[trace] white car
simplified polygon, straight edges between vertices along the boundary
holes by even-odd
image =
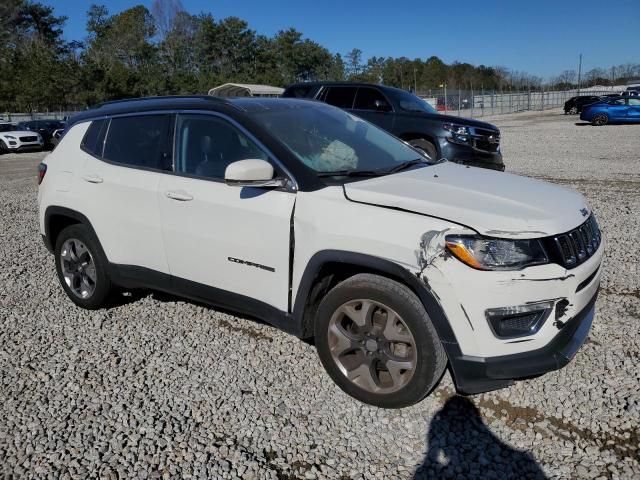
[[[17,152],[31,150],[40,150],[44,147],[44,143],[42,137],[39,133],[25,130],[18,130],[16,126],[7,122],[0,122],[0,153]]]
[[[437,384],[448,365],[459,392],[478,393],[510,385],[514,382],[566,366],[586,339],[594,316],[604,245],[595,217],[581,194],[543,181],[445,162],[434,163],[390,134],[337,108],[306,100],[249,98],[225,100],[208,97],[172,97],[106,103],[75,116],[57,148],[40,164],[39,219],[44,242],[54,254],[57,273],[67,295],[79,306],[93,310],[106,304],[113,287],[158,289],[254,316],[303,338],[313,337],[320,358],[330,376],[343,390],[361,401],[384,407],[403,407],[422,400]]]

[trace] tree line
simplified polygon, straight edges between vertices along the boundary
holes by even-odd
[[[235,17],[217,19],[210,13],[191,14],[185,10],[179,0],[154,0],[151,9],[138,5],[114,14],[104,5],[91,5],[87,13],[86,38],[68,41],[64,36],[65,17],[56,16],[53,6],[27,0],[3,0],[0,4],[0,111],[39,111],[81,108],[107,100],[141,96],[204,93],[214,86],[229,82],[266,84],[282,86],[295,82],[317,80],[353,80],[384,84],[422,92],[441,88],[507,91],[542,88],[542,78],[500,67],[455,62],[448,65],[436,56],[422,59],[372,57],[364,61],[361,50],[355,48],[344,55],[333,53],[294,28],[280,31],[271,37],[259,34],[242,19]],[[603,84],[619,82],[625,77],[640,76],[640,66],[631,64],[612,68],[611,72],[596,69],[587,73],[585,79]],[[557,85],[575,86],[575,72],[567,71],[554,80]]]

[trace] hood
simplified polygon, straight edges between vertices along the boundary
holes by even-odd
[[[14,131],[0,132],[0,136],[4,136],[8,135],[17,137],[22,136],[38,136],[39,132],[35,131],[25,130],[16,130]]]
[[[448,220],[471,228],[484,235],[496,237],[521,238],[537,238],[567,232],[585,221],[590,211],[583,196],[572,190],[541,181],[516,175],[444,162],[431,166],[391,175],[345,184],[345,196],[352,201],[401,209]]]
[[[402,112],[395,115],[407,115],[413,117],[421,117],[430,119],[445,123],[453,123],[458,125],[467,126],[499,131],[498,127],[489,123],[473,119],[437,113],[407,112]]]

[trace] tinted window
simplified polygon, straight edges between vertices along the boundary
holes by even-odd
[[[357,87],[329,87],[324,99],[325,102],[331,105],[342,108],[352,108],[357,89]]]
[[[182,115],[178,116],[175,171],[208,178],[224,179],[224,174],[227,166],[235,161],[247,159],[260,159],[267,160],[267,155],[256,146],[249,138],[233,125],[221,118],[207,115]]]
[[[353,109],[373,110],[384,111],[389,111],[392,109],[382,93],[376,89],[371,88],[362,87],[358,89]],[[376,105],[376,101],[381,102],[385,106],[377,107]]]
[[[90,126],[89,126],[81,143],[81,148],[94,156],[101,157],[103,148],[104,136],[106,131],[106,127],[108,123],[106,120],[96,120],[91,122]]]
[[[109,126],[103,156],[107,160],[136,167],[151,168],[165,170],[171,168],[171,159],[169,141],[170,115],[147,115],[140,116],[112,118]]]
[[[400,91],[395,91],[394,95],[400,106],[404,111],[418,112],[437,113],[437,111],[428,103],[424,100],[408,92]]]
[[[300,86],[296,87],[293,87],[286,90],[284,97],[303,98],[307,97],[312,87],[310,86]]]

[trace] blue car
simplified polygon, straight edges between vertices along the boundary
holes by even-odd
[[[612,123],[640,123],[640,97],[626,97],[609,98],[597,103],[585,107],[580,116],[580,119],[587,121],[597,126]]]

